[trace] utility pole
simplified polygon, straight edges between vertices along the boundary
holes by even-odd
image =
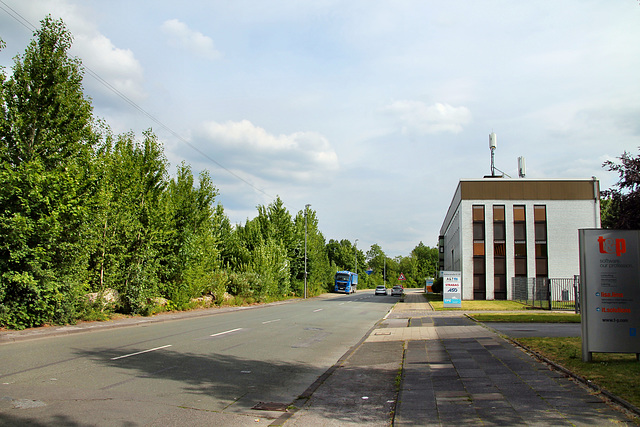
[[[308,209],[311,205],[306,203],[305,208],[304,216],[305,218],[305,245],[304,266],[304,297],[306,300],[307,296],[307,276],[308,272],[307,271],[307,213]]]

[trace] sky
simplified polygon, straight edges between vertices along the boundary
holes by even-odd
[[[0,0],[0,36],[7,45],[0,53],[0,64],[10,69],[15,56],[23,53],[40,21],[48,14],[62,19],[75,38],[71,54],[80,58],[87,70],[84,81],[85,96],[91,97],[95,116],[105,119],[115,133],[134,132],[140,138],[150,127],[163,143],[173,171],[184,160],[196,174],[207,169],[220,193],[217,199],[233,223],[244,223],[257,215],[257,206],[271,204],[278,196],[293,216],[310,204],[325,238],[355,242],[364,253],[375,243],[389,256],[407,256],[418,243],[436,247],[440,228],[460,178],[481,178],[491,173],[490,132],[497,133],[496,168],[517,179],[519,156],[526,158],[526,178],[599,178],[602,190],[614,185],[618,176],[602,167],[604,161],[617,159],[625,150],[637,156],[640,145],[640,8],[639,0],[448,0],[194,0],[190,1],[72,0]]]

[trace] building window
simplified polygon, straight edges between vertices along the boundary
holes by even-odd
[[[548,259],[547,236],[547,221],[546,206],[542,205],[534,205],[534,223],[535,245],[536,269],[536,278],[548,278]]]
[[[472,205],[473,231],[473,287],[475,300],[482,300],[486,299],[486,274],[485,267],[486,263],[485,250],[485,207],[482,205]]]
[[[526,217],[525,206],[521,205],[514,205],[513,210],[514,232],[514,275],[518,277],[527,277],[527,258],[526,235]]]
[[[506,300],[507,296],[506,279],[506,239],[505,220],[505,206],[501,205],[495,205],[493,208],[493,220],[494,242],[494,298],[498,300]]]

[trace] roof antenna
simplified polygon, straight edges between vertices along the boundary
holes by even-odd
[[[518,157],[518,170],[519,178],[525,178],[526,174],[526,170],[525,159],[523,156],[519,156],[521,157]]]
[[[492,131],[489,135],[489,147],[491,151],[491,177],[497,177],[500,175],[496,175],[496,171],[501,173],[500,177],[505,177],[512,178],[508,174],[495,167],[495,151],[497,147],[497,135]]]

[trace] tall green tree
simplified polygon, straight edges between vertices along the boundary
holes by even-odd
[[[0,203],[2,207],[0,214],[0,323],[19,328],[49,323],[62,323],[73,320],[86,270],[87,253],[84,242],[87,214],[94,187],[91,172],[91,154],[96,139],[92,125],[92,106],[83,94],[82,85],[83,72],[80,60],[69,56],[72,38],[62,21],[46,17],[23,55],[16,57],[10,77],[2,76],[0,90]]]
[[[164,268],[162,279],[165,296],[181,307],[193,298],[201,296],[212,287],[213,275],[220,263],[217,238],[214,222],[215,209],[214,202],[218,193],[207,171],[200,173],[198,186],[195,185],[193,173],[189,165],[182,163],[178,168],[176,177],[170,181],[163,200],[167,231],[160,257]]]
[[[335,268],[332,268],[327,254],[325,238],[318,228],[319,223],[316,212],[312,209],[306,208],[306,219],[305,216],[305,211],[299,211],[294,220],[296,234],[301,244],[301,249],[298,258],[304,264],[304,240],[306,234],[307,240],[307,295],[317,295],[332,289],[333,279]],[[304,291],[304,265],[301,274],[297,276],[295,291],[297,295],[303,295]]]
[[[122,134],[113,139],[107,139],[100,151],[100,164],[102,169],[99,196],[100,206],[93,222],[94,250],[92,257],[92,282],[94,289],[114,288],[120,292],[124,310],[135,313],[144,313],[148,306],[147,301],[158,294],[158,289],[161,282],[162,263],[166,261],[166,243],[169,238],[170,226],[166,205],[162,203],[164,192],[168,184],[167,165],[162,146],[155,135],[150,130],[143,133],[143,141],[138,141],[133,133]]]
[[[431,248],[423,244],[423,242],[420,242],[412,251],[410,256],[415,257],[417,264],[417,275],[419,279],[417,284],[422,285],[421,281],[429,277],[433,278],[437,277],[439,260],[438,253],[438,248],[436,247]]]

